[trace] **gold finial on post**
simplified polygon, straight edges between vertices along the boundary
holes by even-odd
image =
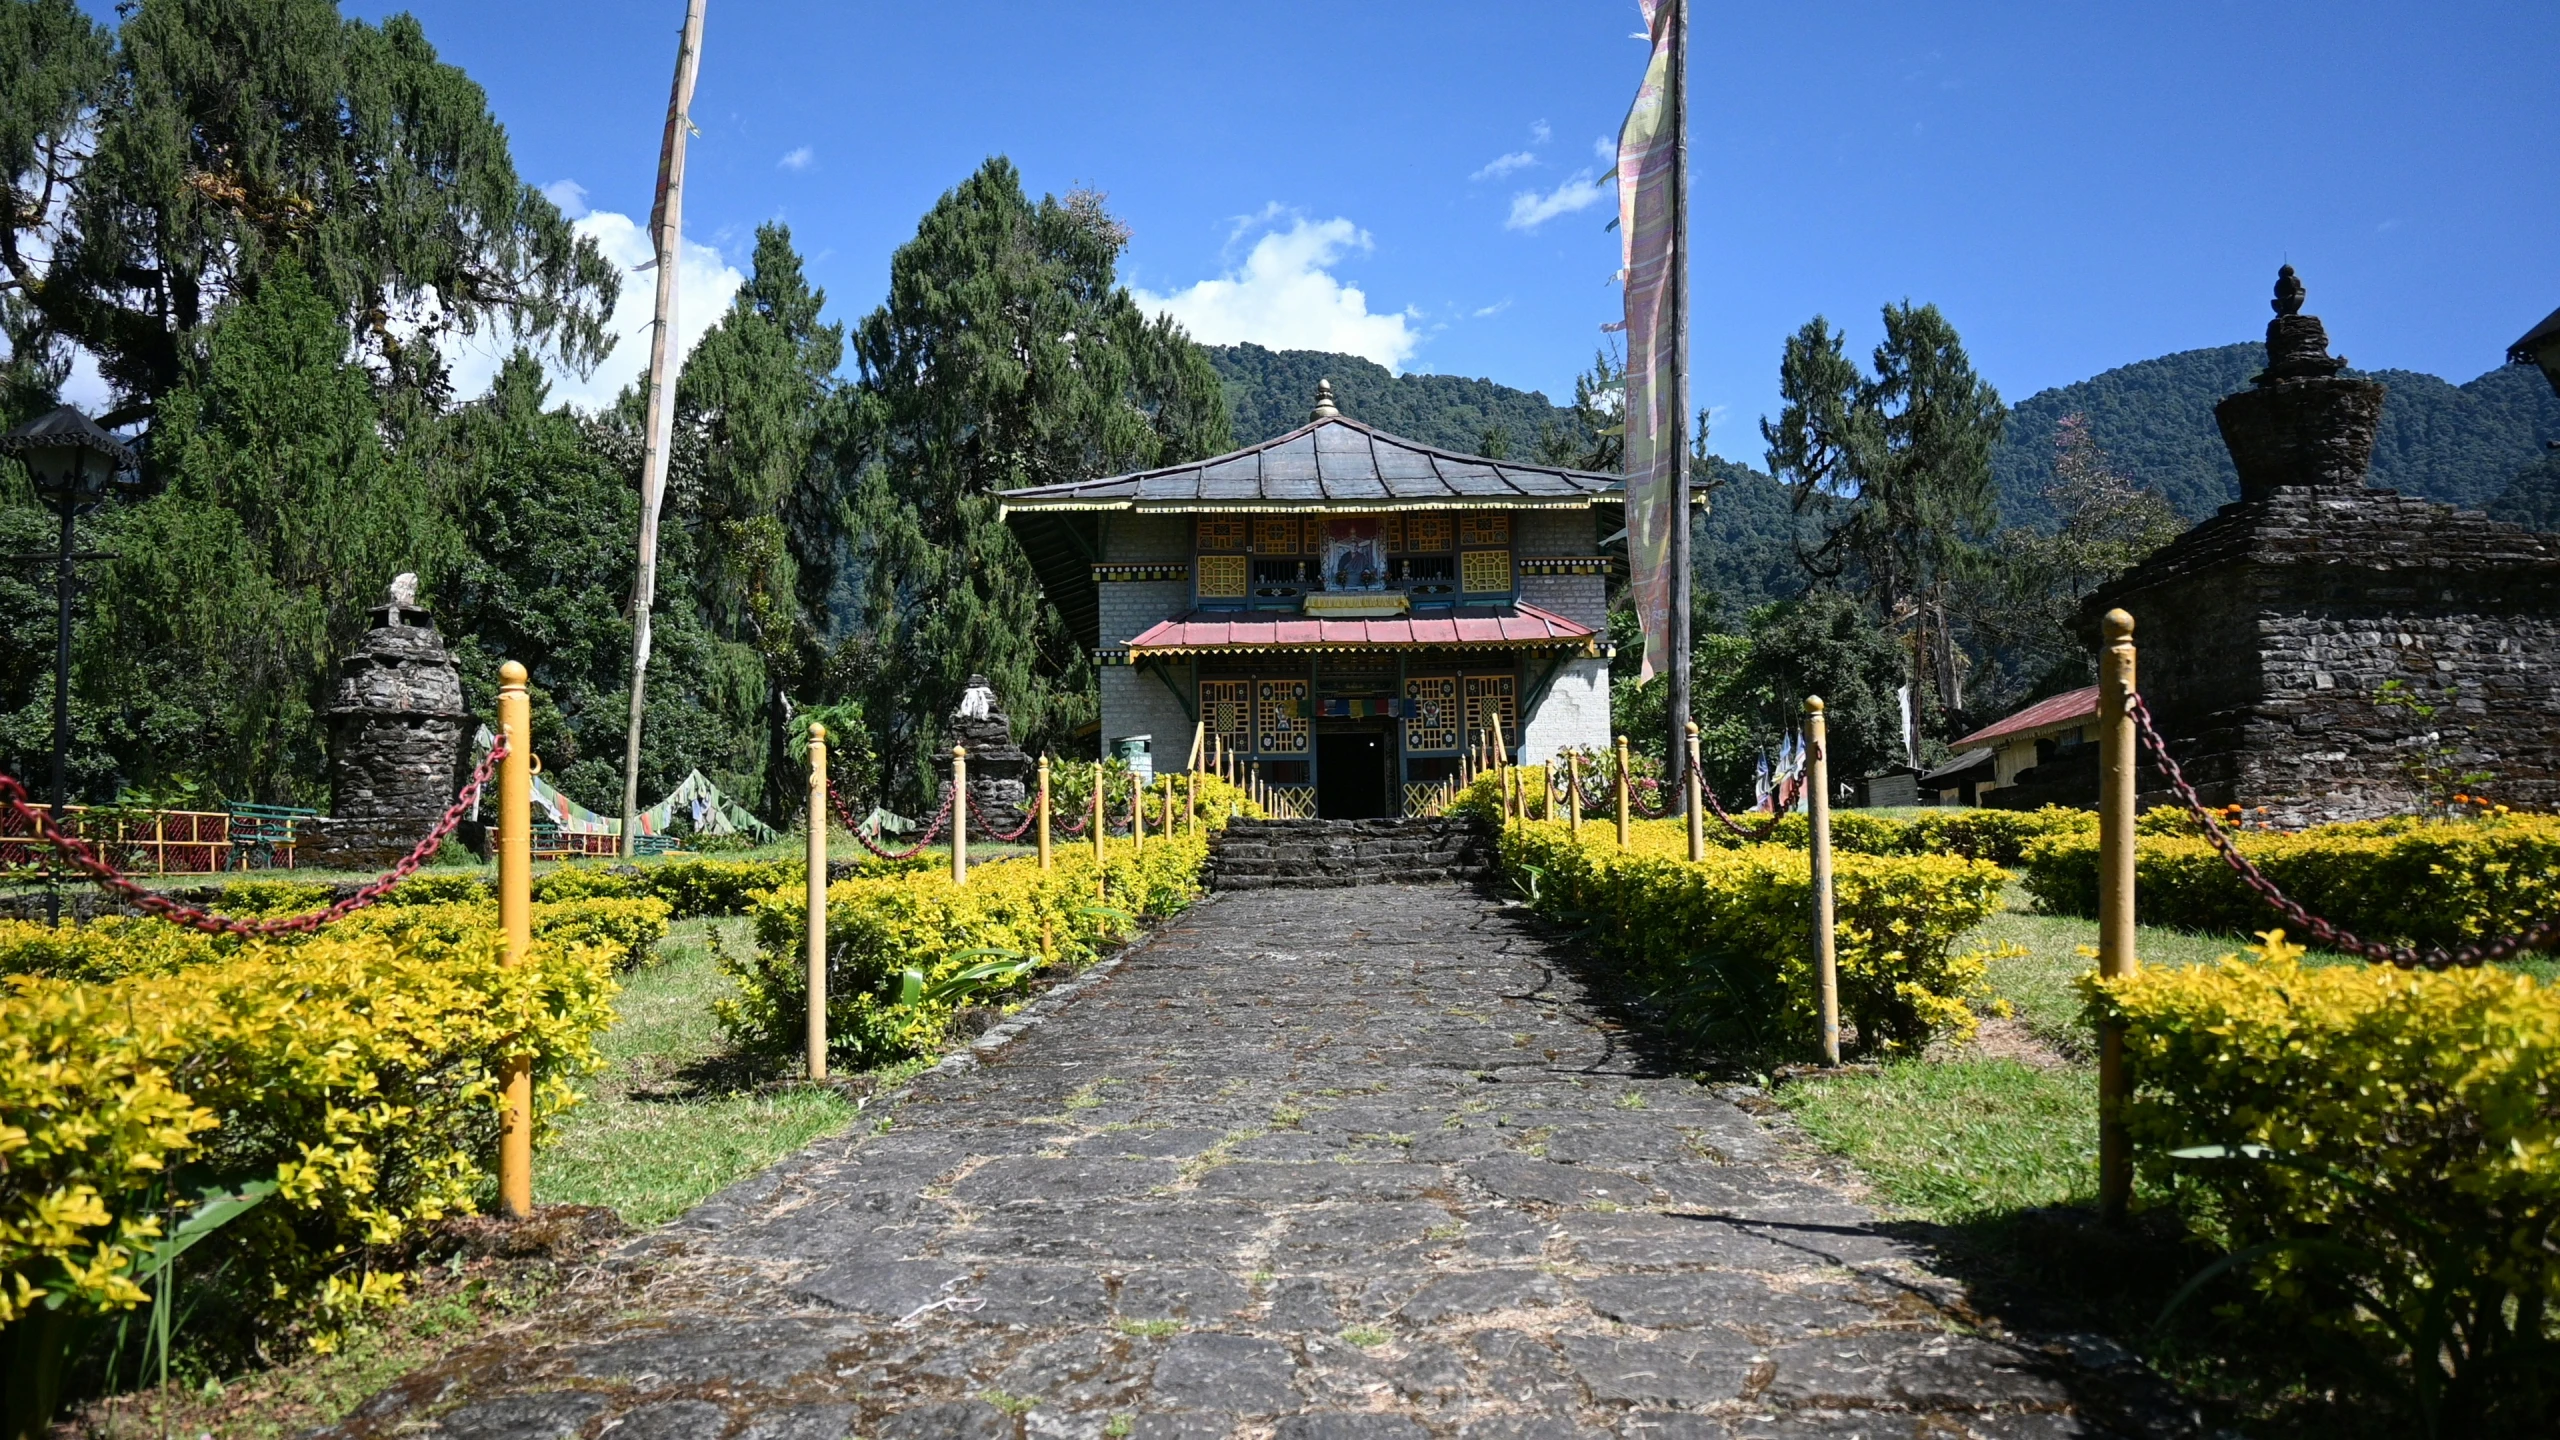
[[[1567,768],[1567,819],[1569,834],[1578,842],[1582,821],[1583,798],[1579,770],[1579,751],[1569,750],[1565,752]]]
[[[1336,406],[1329,378],[1319,379],[1314,405],[1310,414],[1310,422],[1339,417],[1339,412]]]
[[[1051,835],[1050,759],[1044,753],[1038,761],[1037,775],[1036,822],[1036,843],[1039,868],[1046,872],[1053,866]]]
[[[827,1075],[827,922],[829,787],[827,763],[827,733],[823,724],[812,723],[809,728],[809,831],[806,850],[806,1067],[809,1080],[824,1080]]]
[[[952,748],[951,851],[951,877],[954,885],[965,885],[967,881],[967,844],[966,835],[969,804],[966,770],[966,751],[964,746],[956,745]]]
[[[1810,827],[1811,880],[1815,905],[1814,939],[1822,1044],[1825,1063],[1836,1066],[1840,1061],[1833,866],[1830,826],[1826,711],[1820,696],[1809,696],[1805,703],[1807,766],[1806,794]]]
[[[511,659],[501,666],[497,716],[506,751],[500,765],[498,795],[499,916],[504,942],[504,964],[513,968],[529,963],[531,939],[530,921],[532,762],[527,668]],[[502,1076],[502,1124],[499,1160],[499,1201],[508,1219],[530,1218],[533,1112],[530,1054],[516,1053],[505,1058]]]
[[[1616,771],[1615,782],[1616,831],[1617,843],[1622,850],[1630,844],[1630,762],[1628,737],[1622,734],[1615,738]]]
[[[1705,847],[1703,821],[1703,783],[1700,773],[1700,728],[1695,720],[1683,722],[1687,764],[1686,800],[1687,807],[1689,859],[1694,862],[1703,861]]]
[[[2138,749],[2131,702],[2138,689],[2133,617],[2121,608],[2108,611],[2101,620],[2098,735],[2100,747],[2098,969],[2104,979],[2133,975],[2139,969],[2135,932],[2137,845],[2136,822]],[[2126,1091],[2122,1027],[2110,1024],[2102,1029],[2099,1061],[2101,1212],[2107,1223],[2121,1223],[2127,1213],[2132,1185],[2129,1143],[2121,1115]]]

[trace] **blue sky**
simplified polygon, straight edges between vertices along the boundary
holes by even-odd
[[[2277,263],[2296,263],[2342,352],[2363,366],[2404,366],[2468,380],[2560,299],[2560,193],[2551,139],[2560,129],[2560,6],[2549,3],[2153,3],[1695,5],[1695,395],[1717,411],[1714,449],[1756,463],[1782,337],[1819,311],[1871,347],[1885,301],[1934,300],[1959,327],[1983,372],[2011,399],[2167,351],[2255,336]],[[1618,310],[1610,196],[1586,183],[1622,117],[1643,61],[1632,0],[1449,3],[949,5],[710,0],[686,216],[698,293],[744,262],[758,221],[785,219],[838,319],[854,319],[882,295],[888,256],[934,199],[992,152],[1012,156],[1034,191],[1098,187],[1135,232],[1121,278],[1215,339],[1360,350],[1400,368],[1482,376],[1564,397]],[[682,0],[428,1],[412,8],[441,52],[485,85],[526,179],[582,201],[601,237],[638,246],[627,217],[645,217]],[[637,366],[642,342],[629,338],[607,378]],[[696,300],[685,330],[715,318]]]

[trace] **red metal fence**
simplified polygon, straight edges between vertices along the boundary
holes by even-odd
[[[61,829],[85,841],[121,871],[156,874],[213,873],[234,866],[230,814],[218,812],[104,810],[78,805],[65,807]],[[16,811],[0,810],[0,872],[40,866],[46,847],[26,842],[33,826]],[[275,863],[284,869],[292,866],[292,845],[275,846]],[[50,812],[49,805],[29,805],[27,809]]]

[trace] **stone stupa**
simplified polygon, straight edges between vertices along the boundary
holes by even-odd
[[[417,603],[415,574],[402,574],[392,582],[385,603],[372,608],[373,626],[342,661],[329,716],[331,813],[300,849],[297,862],[366,869],[395,863],[429,831],[456,797],[468,723],[458,671],[430,614]]]
[[[2495,774],[2481,790],[2519,808],[2560,805],[2560,538],[2366,484],[2387,387],[2343,372],[2318,318],[2302,313],[2305,287],[2289,265],[2277,277],[2265,372],[2216,407],[2216,419],[2238,471],[2242,497],[2093,594],[2080,612],[2086,639],[2095,645],[2098,616],[2120,606],[2136,617],[2140,688],[2170,749],[2208,803],[2266,807],[2276,823],[2296,825],[2406,813],[2421,801],[2405,763],[2421,749],[2450,749],[2452,766]],[[2375,697],[2393,679],[2444,711],[2426,724]],[[2146,805],[2169,800],[2165,777],[2146,763],[2141,780]]]

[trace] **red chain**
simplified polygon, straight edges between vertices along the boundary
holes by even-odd
[[[969,809],[987,833],[982,837],[998,843],[1011,843],[1029,832],[1036,819],[1035,815],[1026,813],[1022,823],[1009,833],[998,833],[973,793],[969,798]]]
[[[250,921],[219,915],[151,891],[124,876],[81,840],[57,830],[49,813],[30,806],[24,786],[14,777],[0,773],[0,803],[30,822],[33,833],[58,849],[103,888],[123,897],[144,913],[209,934],[255,937],[311,932],[373,904],[421,868],[469,813],[507,749],[501,734],[435,827],[394,868],[348,897],[315,912]]]
[[[2524,949],[2550,949],[2560,944],[2560,917],[2542,919],[2521,933],[2465,944],[2449,951],[2435,946],[2424,950],[2365,941],[2313,914],[2286,895],[2241,853],[2188,781],[2157,731],[2143,698],[2137,692],[2127,696],[2127,713],[2135,720],[2141,740],[2222,859],[2261,899],[2327,948],[2400,967],[2439,970],[2468,967],[2505,959]]]
[[[913,846],[901,851],[891,851],[875,843],[847,813],[840,795],[829,781],[829,799],[838,819],[863,847],[879,858],[894,861],[903,861],[921,854],[941,833],[943,824],[952,814],[952,802],[948,795],[928,822],[923,835]]]

